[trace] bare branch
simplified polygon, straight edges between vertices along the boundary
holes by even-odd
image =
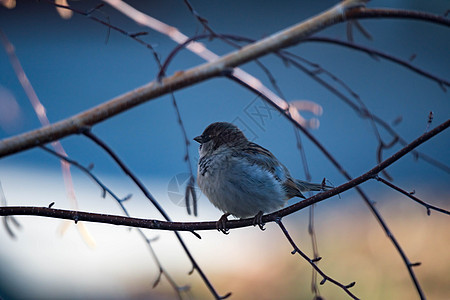
[[[367,53],[368,54],[373,57],[380,57],[393,62],[397,64],[407,68],[414,72],[432,80],[437,82],[445,91],[445,86],[450,87],[450,81],[432,74],[424,70],[419,68],[412,65],[410,61],[400,59],[394,56],[381,51],[366,47],[362,45],[356,44],[352,42],[348,42],[341,40],[333,38],[325,37],[310,37],[306,39],[305,38],[304,42],[317,42],[330,43],[346,47]]]
[[[318,23],[311,28],[306,27],[306,32],[295,32],[296,37],[285,44],[271,44],[270,38],[248,46],[242,49],[246,51],[244,57],[233,56],[236,52],[232,53],[217,60],[220,64],[206,64],[189,70],[185,72],[178,72],[173,76],[160,81],[156,80],[142,87],[78,115],[49,126],[41,131],[38,130],[0,141],[0,157],[4,156],[73,134],[79,133],[89,127],[132,107],[156,97],[215,76],[225,75],[250,88],[256,89],[242,80],[240,70],[236,69],[232,75],[232,68],[272,51],[276,52],[283,47],[297,43],[303,38],[314,32],[332,24],[348,19],[384,17],[409,18],[424,20],[444,25],[449,27],[449,19],[439,18],[429,14],[413,12],[401,12],[396,15],[395,10],[383,9],[384,10],[370,10],[359,7],[366,1],[354,1],[348,0],[333,8],[338,10],[338,14],[328,18],[324,18],[323,23]],[[359,187],[357,182],[355,188],[367,204],[395,246],[402,257],[421,298],[424,296],[412,269],[418,263],[411,263],[390,231],[371,201]],[[308,136],[330,160],[343,175],[351,182],[353,181],[349,175],[329,152],[309,133],[291,117],[286,118],[290,121]],[[275,101],[259,90],[256,94],[263,94],[263,98],[286,116],[285,100],[279,102]],[[383,149],[388,146],[378,136],[380,144],[378,154],[380,163],[377,167],[389,160],[381,162]],[[379,121],[368,111],[358,106],[358,111],[363,113],[372,120],[372,124]],[[152,202],[152,197],[148,191],[141,187],[135,176],[127,173],[143,191]],[[393,143],[399,142],[405,145],[406,143],[395,133]],[[379,172],[385,171],[386,166],[362,182],[372,178],[377,178]],[[78,222],[80,212],[76,212],[72,219]],[[360,12],[370,12],[364,16],[357,17]],[[128,35],[134,39],[142,33]],[[98,143],[113,157],[114,153],[110,153],[107,148]],[[314,23],[315,17],[305,23]],[[277,216],[271,221],[278,221],[281,217]],[[190,255],[184,244],[180,241],[189,256]],[[220,298],[214,290],[212,290],[215,297]],[[448,81],[440,84],[444,88]],[[197,265],[193,261],[193,271]],[[260,44],[267,40],[269,44]],[[411,148],[412,153],[417,154],[417,152]],[[196,17],[202,18],[197,14],[193,12]],[[121,165],[125,172],[127,168]],[[430,208],[425,205],[429,213]],[[193,229],[186,229],[194,233]],[[272,214],[263,217],[269,218]],[[352,284],[343,287],[349,288]],[[317,30],[314,26],[321,27]],[[274,83],[268,73],[270,80]],[[372,13],[377,11],[377,15]],[[192,7],[188,4],[192,11]]]
[[[177,231],[210,230],[216,230],[216,222],[200,222],[192,223],[166,222],[162,221],[141,219],[101,214],[97,214],[75,211],[59,210],[43,207],[0,207],[0,216],[17,215],[35,215],[74,220],[75,222],[82,221],[98,222],[116,225],[124,225],[134,227],[147,228],[163,230],[173,230],[179,236]],[[378,173],[411,151],[418,146],[449,127],[450,125],[450,119],[428,132],[427,132],[369,171],[359,177],[331,190],[323,192],[279,211],[261,217],[263,223],[280,221],[282,217],[293,213],[301,209],[323,200],[354,187],[372,178],[375,178]],[[424,295],[412,269],[418,264],[410,262],[391,233],[390,237],[405,262],[411,277],[421,298],[424,299]],[[253,218],[248,219],[227,221],[227,225],[228,229],[254,225]],[[383,226],[386,232],[390,233],[384,222],[375,210],[376,215]],[[353,283],[345,287],[347,288],[352,287]],[[216,293],[216,299],[221,299]],[[188,250],[184,248],[190,258]],[[185,245],[182,241],[180,245]],[[195,269],[195,260],[193,264]]]
[[[393,141],[397,141],[404,146],[408,143],[386,122],[382,119],[368,110],[356,92],[355,92],[339,78],[316,64],[285,50],[275,52],[280,58],[289,63],[308,75],[352,108],[361,117],[370,119],[379,143],[377,158],[381,158],[381,154],[385,144],[382,140],[374,123],[381,125],[389,134],[393,136],[393,140],[389,145],[393,144]],[[214,36],[210,34],[204,34],[192,37],[182,44],[177,45],[169,54],[162,65],[158,78],[161,78],[174,56],[188,44],[193,41],[208,38],[213,38]],[[450,167],[443,163],[431,157],[424,153],[414,150],[413,154],[430,164],[450,174]],[[355,98],[362,107],[359,106],[352,101],[347,96],[318,76],[318,73],[324,73],[336,82]],[[255,42],[255,40],[240,36],[225,34],[219,34],[223,39],[248,42]],[[407,63],[412,69],[416,69],[419,73],[423,72],[429,77],[436,79],[438,83],[446,81],[425,71],[417,68]],[[264,96],[241,81],[229,74],[228,77],[232,78],[237,82],[245,87],[251,88],[251,90],[260,96]],[[318,69],[321,72],[312,71],[305,67],[300,61],[305,63],[314,68]],[[401,59],[382,53],[385,55],[392,58],[394,62]],[[313,37],[305,39],[305,41],[313,40],[317,39]],[[370,48],[365,49],[370,52],[377,51]],[[275,89],[279,92],[279,88],[275,85]],[[269,76],[269,79],[272,83],[272,79]],[[265,100],[270,103],[270,99]],[[316,38],[321,40],[324,38]],[[327,37],[323,39],[329,40]],[[381,159],[377,160],[381,163]]]
[[[133,173],[118,156],[110,147],[99,138],[93,134],[90,130],[84,130],[83,134],[100,147],[117,163],[122,170],[136,185],[146,197],[164,218],[166,221],[171,222],[171,219],[165,211],[158,202],[140,180]],[[216,299],[223,299],[227,296],[219,296],[215,289],[198,264],[187,247],[179,232],[173,231],[176,237],[182,247],[192,264],[194,269],[198,272],[200,276],[210,291]]]
[[[189,141],[185,127],[183,122],[181,116],[177,102],[175,98],[174,93],[171,92],[172,104],[176,112],[177,117],[177,121],[182,131],[185,147],[185,155],[184,159],[188,165],[188,169],[190,176],[189,181],[187,184],[185,194],[185,199],[187,211],[189,215],[191,214],[190,203],[190,199],[192,199],[193,213],[194,216],[197,216],[197,197],[196,192],[194,187],[195,185],[193,170],[190,157],[189,150],[190,141]]]
[[[9,236],[15,240],[16,236],[13,230],[10,226],[9,222],[10,222],[18,228],[20,229],[22,227],[20,223],[13,217],[15,216],[4,216],[2,219],[3,224]],[[7,206],[7,202],[2,186],[1,181],[0,184],[0,205],[3,206]]]
[[[47,116],[45,107],[39,99],[21,64],[19,59],[15,53],[14,46],[9,40],[2,30],[0,30],[0,39],[4,45],[12,66],[16,74],[16,76],[27,96],[42,126],[48,126],[50,122]],[[72,179],[72,173],[71,175],[70,165],[61,160],[61,169],[66,191],[72,207],[74,209],[78,209],[78,203]],[[94,242],[87,229],[82,224],[76,229],[78,229],[85,243],[92,246]],[[62,145],[58,139],[51,144],[55,151],[62,155],[67,155]]]
[[[48,3],[57,7],[70,10],[76,13],[87,17],[92,20],[105,26],[110,30],[114,30],[118,32],[131,38],[142,45],[143,45],[152,52],[153,56],[157,63],[159,62],[159,57],[157,53],[152,46],[138,37],[148,33],[143,32],[135,33],[129,33],[119,27],[113,25],[109,22],[110,21],[106,22],[92,15],[95,12],[100,10],[105,4],[100,4],[88,11],[83,11],[75,9],[75,8],[59,4],[49,0],[47,0]]]
[[[146,219],[132,218],[120,216],[55,209],[44,207],[12,207],[0,207],[0,216],[15,215],[32,215],[50,217],[73,220],[104,223],[110,224],[161,230],[177,231],[210,230],[217,230],[216,225],[216,221],[200,222],[175,222]],[[376,178],[376,176],[381,170],[385,169],[423,143],[450,127],[450,120],[447,121],[419,137],[403,148],[364,174],[337,187],[320,193],[278,211],[262,216],[262,223],[275,222],[281,218],[294,213],[311,205],[317,203],[346,191],[368,180]],[[248,219],[230,220],[227,223],[227,228],[230,229],[253,226],[253,217]]]
[[[402,258],[419,295],[421,299],[425,298],[421,287],[415,275],[414,271],[408,258],[395,237],[372,202],[363,190],[358,185],[354,188],[362,198],[385,232]],[[260,96],[282,113],[282,115],[303,132],[319,149],[330,161],[343,176],[352,182],[352,178],[342,166],[320,142],[307,130],[299,124],[288,114],[284,113],[279,107],[274,105],[266,99],[264,95],[260,94],[255,90],[245,84],[234,77],[229,76],[231,78]],[[380,171],[385,169],[383,167]],[[445,122],[449,123],[450,121]]]
[[[415,20],[423,21],[445,26],[450,28],[450,19],[446,17],[420,11],[404,10],[400,9],[370,8],[362,8],[358,10],[353,10],[347,14],[347,19],[358,19],[381,18],[408,19]]]
[[[424,206],[427,210],[427,214],[430,215],[430,210],[434,210],[445,214],[450,215],[450,211],[431,205],[414,196],[413,195],[413,194],[408,192],[404,190],[384,179],[376,175],[375,179],[390,187],[395,190],[403,194],[412,199],[418,203]]]
[[[447,26],[450,24],[448,19],[427,13],[389,9],[369,9],[360,7],[364,1],[344,1],[344,2],[319,15],[255,43],[247,46],[240,50],[224,56],[213,62],[207,63],[183,72],[179,72],[161,82],[154,81],[141,87],[84,112],[49,126],[0,141],[0,158],[8,155],[56,140],[79,132],[83,127],[91,126],[144,102],[162,95],[222,74],[227,70],[264,55],[270,52],[293,45],[310,35],[324,28],[351,18],[406,18],[423,20]]]
[[[360,299],[354,295],[354,294],[350,292],[349,288],[353,287],[355,285],[355,281],[348,285],[344,285],[325,274],[317,265],[316,262],[322,258],[317,258],[311,259],[304,253],[300,249],[296,244],[288,232],[286,228],[280,219],[275,223],[277,223],[285,236],[291,245],[295,249],[290,253],[294,254],[297,253],[307,261],[323,278],[320,284],[324,284],[327,281],[329,281],[336,285],[345,291],[351,298],[356,299]]]
[[[212,62],[206,63],[182,72],[178,72],[170,77],[164,79],[160,82],[156,80],[86,111],[48,126],[9,138],[0,141],[0,157],[2,157],[62,138],[72,134],[77,134],[84,128],[94,125],[133,107],[160,96],[220,75],[230,69],[271,52],[296,44],[304,38],[324,28],[345,20],[348,12],[354,9],[358,10],[361,8],[350,8],[361,2],[357,0],[351,1],[347,0],[323,13],[250,45],[222,57]]]

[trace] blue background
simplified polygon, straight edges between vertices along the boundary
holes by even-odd
[[[87,109],[153,80],[158,70],[150,51],[132,40],[113,31],[108,36],[107,28],[84,17],[76,14],[69,20],[62,20],[51,5],[45,3],[19,2],[18,7],[10,11],[2,7],[0,25],[16,48],[16,52],[29,79],[46,109],[51,122],[60,120]],[[365,54],[336,46],[319,43],[306,43],[290,48],[293,52],[319,64],[340,78],[358,94],[370,110],[389,123],[401,115],[404,121],[394,128],[409,142],[425,131],[428,113],[434,111],[434,125],[448,118],[450,110],[449,97],[436,83],[385,60],[376,61]],[[181,133],[170,98],[165,96],[144,104],[94,127],[94,131],[124,158],[137,173],[169,177],[186,169],[182,161],[185,151]],[[286,68],[276,57],[268,56],[261,59],[275,76],[287,100],[306,99],[314,101],[323,106],[324,112],[320,119],[321,127],[313,132],[319,139],[354,176],[375,165],[375,142],[369,122],[360,118],[340,100],[293,67]],[[450,78],[449,62],[445,54],[450,48],[447,29],[441,26],[416,21],[389,20],[363,20],[362,23],[375,39],[371,43],[354,30],[356,41],[405,59],[416,53],[413,64],[443,78]],[[217,32],[232,33],[257,39],[282,29],[330,6],[334,1],[324,1],[315,6],[302,2],[287,2],[285,6],[247,2],[243,4],[216,1],[213,6],[194,1],[194,6],[210,23]],[[238,117],[247,118],[244,109],[253,102],[256,96],[229,80],[219,78],[204,82],[175,93],[189,138],[198,135],[209,123],[220,120],[231,121]],[[291,125],[275,113],[262,130],[250,120],[245,120],[254,130],[258,138],[257,142],[268,148],[299,177],[303,176]],[[145,3],[135,2],[131,4],[176,27],[189,36],[203,31],[201,27],[183,5],[173,10],[178,1],[154,2]],[[1,132],[1,138],[40,127],[3,50],[0,54],[1,85],[13,93],[22,111],[22,126],[14,132]],[[70,156],[84,163],[94,162],[96,170],[109,172],[116,168],[96,147],[82,137],[75,136],[63,139],[63,144]],[[410,164],[410,157],[392,169],[393,174],[442,184],[448,181],[448,175],[425,164]],[[318,180],[326,176],[338,185],[342,180],[315,147],[306,142],[308,159],[314,176]],[[39,149],[2,159],[2,164],[47,167],[58,163]],[[426,153],[448,164],[449,134],[445,133],[420,149]],[[164,59],[175,45],[170,39],[151,31],[144,37]],[[132,33],[146,30],[106,6],[102,10],[112,23]],[[202,60],[185,50],[174,59],[167,74],[201,64]],[[445,1],[419,1],[414,5],[408,1],[410,8],[440,13],[445,10]],[[346,39],[345,25],[337,25],[317,35]],[[268,80],[255,64],[249,63],[242,67],[270,87]],[[217,40],[206,45],[221,55],[232,50]],[[91,8],[93,2],[73,3],[78,9]],[[190,152],[195,157],[198,145],[191,145]]]
[[[53,6],[43,1],[19,1],[12,11],[0,6],[0,27],[14,45],[16,53],[51,122],[59,121],[104,102],[153,80],[159,70],[151,52],[131,39],[78,14],[67,20],[61,19]],[[342,80],[358,94],[370,110],[389,124],[401,115],[402,123],[393,126],[406,141],[411,141],[425,132],[430,110],[435,114],[431,128],[450,117],[450,96],[437,83],[383,59],[376,60],[366,54],[338,46],[320,43],[303,43],[287,49],[318,64]],[[185,173],[189,170],[184,160],[185,144],[170,97],[164,96],[150,101],[94,126],[93,132],[103,139],[148,186],[165,208],[179,220],[188,218],[183,207],[172,208],[167,200],[167,184],[176,175]],[[224,78],[215,78],[174,92],[189,139],[199,135],[208,124],[217,121],[236,121],[246,124],[253,140],[273,152],[289,169],[294,176],[301,179],[305,177],[291,124],[276,111],[264,109],[263,102],[241,86]],[[271,54],[260,59],[275,77],[287,100],[311,100],[324,107],[319,128],[311,131],[352,176],[356,177],[376,165],[377,143],[370,122],[360,117],[338,98],[292,66],[287,66]],[[192,1],[193,5],[215,31],[259,39],[297,23],[334,5],[337,1]],[[354,29],[354,41],[407,60],[415,53],[412,64],[445,79],[450,80],[450,42],[448,28],[420,21],[383,19],[360,20],[373,37],[371,42]],[[40,149],[33,149],[0,159],[0,180],[10,205],[46,205],[50,202],[49,191],[64,192],[59,161]],[[449,174],[409,155],[388,169],[395,183],[409,191],[416,190],[418,196],[428,195],[424,200],[445,207],[449,205]],[[140,202],[149,207],[132,185],[122,186],[125,180],[120,170],[105,153],[83,136],[70,136],[61,141],[70,157],[85,165],[94,164],[94,172],[125,194],[131,192],[139,195],[130,205]],[[5,51],[0,49],[0,88],[14,97],[20,107],[21,115],[12,129],[0,129],[0,139],[41,127],[38,120],[11,66]],[[204,31],[181,1],[128,1],[132,6],[178,29],[189,37]],[[146,31],[150,33],[140,38],[150,43],[164,60],[176,44],[165,36],[141,27],[106,5],[92,14],[131,33]],[[319,182],[325,177],[334,185],[343,184],[345,179],[313,144],[301,135],[313,181]],[[425,11],[441,15],[448,9],[448,1],[372,1],[368,6],[395,7]],[[450,134],[448,130],[417,149],[449,166],[450,162]],[[203,60],[186,50],[177,55],[166,72],[170,74],[202,64]],[[374,200],[389,203],[388,189],[375,181],[363,184]],[[108,210],[94,185],[93,202],[81,201],[81,209],[103,212]],[[218,218],[220,214],[202,197],[200,203],[198,220]],[[339,24],[316,34],[346,40],[346,24]],[[271,88],[269,80],[255,63],[247,63],[241,67]],[[232,52],[232,48],[220,41],[204,41],[208,48],[220,55]],[[86,11],[99,3],[94,1],[71,2],[74,8]],[[343,202],[326,201],[320,213],[327,215]],[[192,141],[189,150],[195,173],[198,146]],[[75,185],[84,186],[83,175],[73,168]],[[133,216],[152,216],[139,207],[130,210]],[[55,185],[46,184],[41,174],[51,174],[56,181]],[[256,110],[266,114],[262,120],[248,112]],[[42,185],[42,190],[26,184],[21,185],[22,180]],[[384,158],[401,148],[397,145],[384,153]],[[380,128],[381,135],[388,143],[392,138]],[[22,197],[20,188],[30,191],[31,197]],[[348,201],[353,192],[342,194],[342,201]],[[68,205],[64,199],[59,199],[57,207]],[[360,201],[356,207],[366,209]],[[8,260],[5,254],[1,261]]]

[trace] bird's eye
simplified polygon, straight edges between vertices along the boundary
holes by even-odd
[[[212,138],[212,136],[211,135],[207,135],[207,136],[202,137],[202,143],[204,143],[209,142]]]
[[[199,150],[203,149],[202,148],[202,144],[199,145]]]

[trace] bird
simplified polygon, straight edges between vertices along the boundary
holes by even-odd
[[[254,217],[254,224],[264,230],[261,218],[264,213],[269,213],[282,208],[288,200],[294,197],[305,198],[302,192],[309,191],[322,191],[331,188],[324,184],[315,184],[293,178],[288,170],[270,151],[259,145],[248,140],[244,134],[236,125],[226,122],[215,122],[206,127],[202,134],[192,139],[200,144],[197,177],[197,183],[203,194],[207,196],[210,202],[224,213],[216,223],[217,229],[228,234],[226,226],[229,214],[240,219]]]

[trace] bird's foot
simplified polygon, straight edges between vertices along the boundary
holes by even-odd
[[[220,231],[225,234],[229,234],[229,229],[226,228],[226,223],[228,220],[228,218],[227,217],[231,214],[229,213],[224,213],[221,217],[216,223],[216,228],[219,232]]]
[[[263,211],[259,211],[257,215],[253,218],[253,226],[254,226],[258,225],[261,230],[263,231],[265,230],[264,225],[266,224],[262,222]]]

